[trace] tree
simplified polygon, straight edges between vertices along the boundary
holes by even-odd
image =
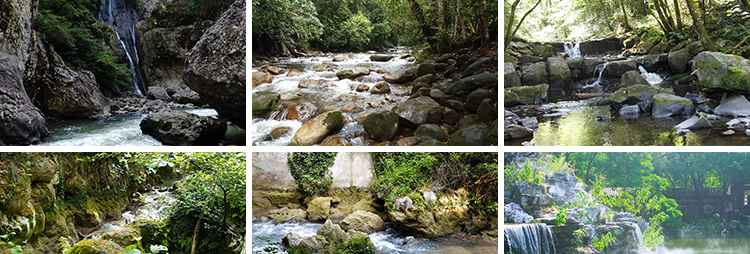
[[[538,0],[522,17],[516,25],[515,20],[515,15],[519,4],[522,0],[515,0],[511,6],[509,14],[507,12],[505,18],[506,20],[504,42],[504,50],[507,50],[510,44],[516,33],[523,23],[526,18],[533,10],[537,8],[541,2],[541,0]],[[506,3],[506,9],[507,7],[507,1]]]
[[[252,13],[253,25],[252,29],[254,46],[260,52],[280,52],[287,55],[292,53],[296,48],[307,47],[310,41],[316,39],[322,32],[323,26],[318,19],[316,10],[313,4],[308,0],[252,0]]]
[[[716,49],[711,41],[710,37],[708,36],[704,26],[703,21],[696,12],[696,8],[694,4],[693,0],[686,0],[689,11],[692,18],[693,19],[693,23],[702,45],[707,49],[711,51],[716,51]]]

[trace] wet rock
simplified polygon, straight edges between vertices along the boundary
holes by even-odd
[[[309,251],[309,253],[314,253],[322,249],[327,245],[329,245],[328,242],[324,236],[318,235],[317,235],[306,238],[297,246],[303,249],[305,249]]]
[[[750,127],[750,118],[734,118],[736,119],[732,119],[723,125],[727,128],[734,129],[745,129],[749,127]]]
[[[474,62],[465,68],[461,74],[464,77],[470,76],[474,74],[476,74],[483,68],[492,64],[493,62],[492,58],[488,57],[483,57],[478,59]]]
[[[391,90],[389,85],[388,83],[384,81],[381,81],[372,87],[372,88],[370,92],[372,94],[381,94],[390,93]]]
[[[108,254],[125,253],[125,250],[114,242],[104,240],[96,239],[89,239],[77,243],[70,249],[70,253],[91,254]]]
[[[276,75],[284,74],[286,72],[285,69],[279,67],[273,66],[268,66],[264,68],[267,71],[271,74]]]
[[[281,103],[281,99],[279,94],[274,92],[266,91],[260,91],[252,93],[252,115],[258,117],[262,117],[267,114],[275,110],[276,110],[277,106]]]
[[[205,105],[205,102],[203,102],[199,94],[196,92],[190,89],[182,89],[174,94],[172,97],[172,101],[182,104],[188,104],[188,103],[199,106]]]
[[[390,60],[395,56],[391,55],[386,55],[379,54],[375,55],[371,55],[370,58],[371,61],[375,61],[386,62]]]
[[[217,22],[206,31],[187,56],[183,79],[189,88],[201,95],[201,99],[217,111],[222,118],[232,122],[244,130],[246,122],[246,96],[247,92],[245,78],[246,74],[245,33],[245,0],[237,0],[221,16]]]
[[[517,71],[516,72],[515,66],[513,63],[509,62],[505,62],[504,65],[504,87],[512,87],[521,86],[523,85]]]
[[[682,122],[674,127],[674,128],[679,129],[699,129],[712,128],[712,125],[710,121],[705,114],[704,114],[699,113],[694,115],[690,118]]]
[[[637,71],[633,70],[625,73],[621,76],[620,83],[620,87],[627,87],[639,84],[642,85],[650,85],[650,83]]]
[[[659,70],[662,66],[662,61],[660,61],[660,54],[650,54],[648,55],[640,56],[636,58],[636,62],[641,66],[649,72],[654,72]]]
[[[338,98],[339,100],[346,101],[351,101],[362,100],[366,99],[365,97],[361,95],[355,94],[345,93],[347,94],[341,94]]]
[[[483,99],[479,106],[477,110],[477,118],[481,120],[489,122],[489,121],[493,121],[497,119],[497,105],[494,101],[493,98],[486,98],[484,99]]]
[[[282,238],[282,243],[283,245],[291,247],[298,246],[305,238],[304,236],[296,234],[297,233],[290,232]]]
[[[566,61],[560,57],[551,57],[547,59],[547,73],[549,73],[549,83],[551,87],[557,87],[566,88],[569,84],[571,80],[571,73]]]
[[[334,62],[338,62],[345,61],[346,59],[346,57],[342,55],[337,55],[333,57],[332,61]]]
[[[317,144],[325,138],[329,134],[339,130],[345,123],[340,111],[330,111],[321,114],[309,121],[305,122],[301,128],[297,131],[292,139],[291,144],[297,146],[308,146]]]
[[[690,100],[675,95],[667,94],[658,94],[653,96],[654,104],[652,114],[654,118],[658,118],[667,117],[675,115],[688,115],[693,114],[695,108]]]
[[[585,41],[580,43],[579,48],[582,55],[601,53],[606,51],[615,50],[622,50],[624,45],[622,43],[619,38],[613,37],[608,38],[593,40]]]
[[[554,204],[554,200],[552,196],[550,196],[545,185],[539,184],[533,182],[525,181],[519,181],[514,184],[515,203],[516,203],[527,209],[534,209],[539,207],[548,206]]]
[[[124,248],[128,246],[140,243],[141,235],[140,230],[131,226],[127,226],[122,229],[105,233],[99,239],[113,242],[120,246]]]
[[[532,86],[547,83],[547,77],[546,62],[540,62],[532,64],[521,66],[521,70],[523,74],[522,77],[522,81],[523,85],[528,86]]]
[[[467,94],[475,90],[480,88],[484,88],[490,90],[497,90],[498,86],[498,78],[497,74],[489,73],[483,73],[463,78],[447,86],[442,90],[446,94],[454,94],[463,91]]]
[[[620,77],[627,72],[633,70],[638,70],[638,66],[636,61],[632,59],[628,60],[624,60],[608,62],[604,70],[604,74],[609,76]]]
[[[277,139],[285,135],[291,131],[294,130],[290,127],[280,127],[273,129],[270,134],[271,135],[273,139]]]
[[[273,219],[275,224],[291,222],[295,222],[299,223],[306,222],[306,212],[300,209],[280,208],[282,209],[275,209],[269,211],[269,217]]]
[[[358,210],[351,214],[347,216],[342,220],[340,224],[341,228],[345,231],[354,230],[366,233],[369,233],[386,230],[385,224],[381,217],[376,214],[370,212]]]
[[[338,65],[331,63],[323,63],[314,67],[313,68],[314,71],[318,72],[322,72],[328,70],[328,69],[333,67],[337,67]]]
[[[745,96],[741,95],[734,95],[724,98],[723,98],[720,105],[714,109],[715,114],[722,116],[750,116],[750,103]]]
[[[371,88],[368,85],[364,84],[359,84],[356,89],[357,92],[365,92],[369,90]]]
[[[638,115],[640,111],[640,107],[636,105],[629,105],[631,106],[626,106],[622,107],[619,111],[619,115],[624,116],[636,116]]]
[[[735,131],[733,130],[728,130],[724,132],[723,131],[722,135],[727,136],[734,135],[735,133]]]
[[[527,223],[531,223],[534,218],[523,210],[521,206],[513,202],[510,202],[504,206],[504,222]]]
[[[329,136],[324,139],[321,144],[321,146],[351,146],[351,143],[344,137],[337,135],[333,135],[335,136]]]
[[[486,137],[489,130],[486,125],[479,124],[475,124],[467,127],[462,128],[457,131],[452,135],[448,145],[453,146],[481,146],[486,145]]]
[[[365,130],[370,136],[373,139],[377,141],[387,141],[393,139],[398,130],[399,118],[397,114],[392,112],[383,112],[381,113],[373,113],[367,116],[363,122],[363,126]]]
[[[434,75],[438,74],[437,73],[433,64],[427,63],[423,64],[421,64],[417,69],[417,76],[421,77],[429,74]]]
[[[363,109],[354,103],[347,103],[347,104],[343,106],[340,110],[343,112],[350,113],[355,113],[363,111]]]
[[[158,99],[159,99],[163,101],[171,101],[171,97],[168,93],[164,87],[156,86],[149,86],[148,89],[148,98],[153,100]]]
[[[346,79],[350,79],[353,80],[358,77],[370,74],[370,70],[368,68],[358,67],[352,67],[354,68],[349,68],[343,69],[337,72],[336,75],[340,80]]]
[[[141,112],[145,112],[149,113],[158,112],[166,109],[170,109],[166,102],[158,99],[146,102],[138,111]]]
[[[296,120],[304,123],[310,120],[320,112],[320,108],[314,104],[309,102],[304,102],[290,107],[286,114],[285,119],[290,120]]]
[[[630,98],[634,98],[639,101],[651,101],[654,95],[662,93],[666,93],[668,91],[658,89],[653,87],[649,85],[632,85],[632,86],[624,88],[619,89],[610,96],[610,100],[620,103],[624,102]]]
[[[679,50],[670,52],[668,56],[668,63],[672,72],[677,73],[683,73],[688,67],[688,62],[691,58],[690,51],[686,48]]]
[[[582,60],[582,64],[581,73],[582,77],[580,78],[589,78],[593,77],[598,74],[596,72],[595,74],[596,67],[601,64],[605,63],[605,61],[601,59],[588,59],[588,58]]]
[[[529,128],[516,124],[512,124],[508,125],[505,125],[504,134],[504,140],[512,140],[524,138],[533,137],[533,130]]]
[[[298,84],[298,88],[317,88],[326,86],[326,80],[324,79],[302,79]]]
[[[438,123],[442,114],[442,109],[440,105],[431,98],[424,96],[412,99],[409,99],[403,103],[394,108],[393,112],[399,115],[400,118],[410,125],[416,126],[427,123]]]
[[[310,221],[319,221],[326,220],[330,213],[330,208],[333,198],[329,197],[316,197],[308,204],[307,213],[307,219]]]
[[[521,119],[519,121],[522,126],[527,128],[534,129],[538,128],[538,121],[536,117],[529,117]]]
[[[413,68],[407,67],[408,68],[403,68],[399,70],[391,72],[388,73],[383,76],[383,79],[389,83],[394,84],[399,84],[412,81],[417,78],[417,76],[416,72]]]
[[[272,83],[273,79],[273,75],[263,72],[253,72],[252,75],[252,81],[253,89],[265,83]]]
[[[703,87],[714,88],[719,88],[729,90],[739,90],[750,91],[750,61],[740,56],[715,52],[703,52],[696,55],[693,59],[692,69],[697,77],[699,82]]]
[[[299,76],[304,74],[301,70],[295,69],[291,69],[287,74],[286,76],[288,77],[292,77]]]
[[[205,117],[183,111],[163,110],[159,112],[150,114],[140,122],[140,127],[142,132],[151,136],[165,144],[182,146],[193,145],[216,145],[223,138],[227,128],[226,122],[215,116]]]
[[[429,138],[444,142],[448,141],[448,137],[444,130],[439,126],[435,124],[422,124],[415,130],[414,135],[421,138],[425,139]]]
[[[539,104],[547,98],[547,91],[549,88],[549,84],[541,84],[534,86],[529,86],[513,87],[505,88],[504,99],[505,106],[512,106],[520,104]]]

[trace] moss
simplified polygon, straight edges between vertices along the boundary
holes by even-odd
[[[335,111],[328,113],[326,117],[323,121],[323,125],[330,131],[333,131],[339,129],[343,124],[344,120],[342,115],[340,111]]]
[[[92,239],[93,240],[86,240],[79,242],[70,250],[69,254],[119,254],[124,253],[124,249],[118,245],[114,243],[109,241]]]
[[[746,69],[737,67],[733,67],[729,66],[731,67],[727,67],[727,74],[720,76],[720,82],[725,85],[729,86],[731,88],[743,90],[750,90],[750,77],[749,77]]]
[[[172,128],[172,123],[168,121],[165,121],[160,119],[157,125],[159,129],[165,132],[169,132]]]

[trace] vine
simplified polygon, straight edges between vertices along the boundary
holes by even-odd
[[[297,190],[308,195],[314,195],[317,193],[326,193],[333,181],[331,174],[328,168],[333,164],[336,153],[328,152],[300,152],[298,153],[290,153],[288,156],[288,163],[292,177],[295,179]]]

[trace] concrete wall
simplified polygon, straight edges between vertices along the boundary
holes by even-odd
[[[287,161],[287,153],[282,152],[278,153],[252,153],[253,162],[252,177],[252,189],[257,190],[289,190],[294,188],[295,182],[291,175]],[[374,165],[372,158],[371,153],[359,153],[339,152],[336,157],[334,163],[329,169],[333,178],[333,183],[331,187],[336,188],[360,187],[369,188],[374,180],[373,173]]]

